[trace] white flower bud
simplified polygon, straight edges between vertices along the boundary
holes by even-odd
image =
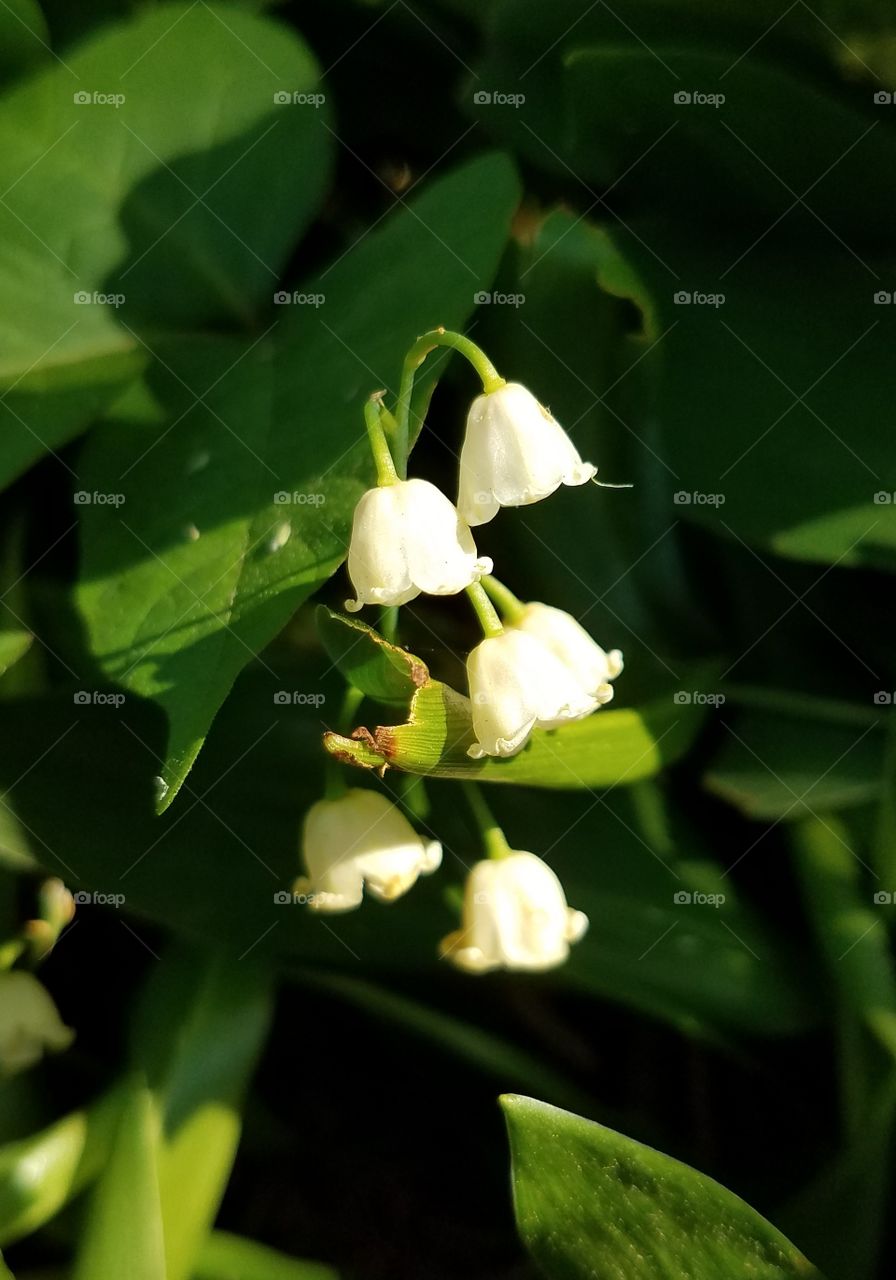
[[[310,908],[323,912],[343,912],[358,907],[362,901],[364,888],[381,901],[393,901],[412,887],[420,874],[429,874],[441,865],[442,849],[438,842],[425,842],[395,805],[384,794],[366,789],[350,789],[343,796],[332,800],[324,799],[313,805],[306,815],[303,833],[303,856],[308,875],[296,881],[296,890],[307,895]]]
[[[491,521],[501,506],[522,506],[536,502],[552,494],[561,484],[575,486],[585,483],[596,475],[596,467],[583,461],[566,432],[525,387],[516,383],[508,383],[496,390],[477,397],[470,408],[461,456],[458,507],[463,519],[472,527]]]
[[[562,610],[537,602],[531,602],[525,605],[521,615],[512,622],[512,627],[536,638],[558,659],[577,680],[585,692],[602,705],[612,700],[614,692],[611,682],[623,671],[623,658],[620,650],[604,651],[574,617]]]
[[[535,727],[552,728],[590,714],[599,704],[597,698],[586,692],[576,675],[538,639],[512,627],[497,636],[484,638],[473,650],[467,660],[473,726],[477,741],[467,752],[473,757],[513,755],[520,750]]]
[[[434,485],[419,478],[371,489],[362,496],[355,509],[348,560],[348,572],[358,599],[345,601],[345,607],[353,613],[366,604],[402,605],[422,593],[437,595],[457,594],[492,569],[492,561],[478,556],[472,534],[449,499]]]
[[[589,920],[583,913],[569,908],[559,879],[547,864],[530,852],[514,852],[505,858],[478,862],[471,870],[466,884],[461,928],[444,939],[440,948],[441,955],[460,968],[475,974],[501,968],[511,970],[546,970],[564,963],[569,955],[569,944],[579,940],[587,930]]]
[[[22,970],[0,972],[0,1074],[10,1074],[26,1069],[38,1061],[45,1051],[61,1051],[67,1049],[74,1039],[74,1032],[63,1023],[51,997],[39,980],[32,973]]]

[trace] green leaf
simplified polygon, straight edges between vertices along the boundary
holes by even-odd
[[[27,652],[31,645],[34,637],[31,633],[23,631],[0,631],[0,675],[2,675],[22,657]]]
[[[874,801],[881,791],[880,762],[885,717],[868,708],[855,707],[853,719],[827,719],[824,705],[815,709],[807,699],[804,706],[797,704],[777,711],[756,709],[724,717],[725,732],[720,747],[703,779],[707,788],[751,818],[764,821],[799,820],[808,813],[860,806]]]
[[[815,994],[796,952],[739,897],[730,880],[722,877],[714,861],[692,859],[668,862],[671,871],[646,857],[642,848],[625,849],[631,861],[627,883],[618,883],[620,875],[581,867],[581,857],[562,874],[569,901],[593,921],[587,945],[574,948],[563,975],[566,982],[593,995],[622,1003],[674,1025],[680,1032],[730,1044],[733,1037],[795,1035],[818,1022]]]
[[[382,704],[407,706],[417,689],[429,679],[428,669],[423,662],[399,646],[389,642],[371,627],[356,618],[349,618],[320,605],[316,615],[319,635],[329,657],[347,681],[370,698]]]
[[[472,305],[474,291],[490,281],[506,238],[519,190],[509,161],[490,154],[441,179],[351,249],[303,291],[326,299],[325,307],[292,306],[272,342],[248,346],[206,339],[164,350],[174,376],[158,370],[154,387],[177,431],[121,422],[92,434],[83,459],[82,481],[89,490],[124,494],[122,507],[84,506],[82,579],[77,596],[94,654],[107,677],[160,702],[170,719],[170,736],[163,772],[163,807],[171,802],[196,757],[211,721],[241,668],[277,633],[301,602],[333,573],[344,559],[353,506],[373,474],[363,426],[362,402],[372,390],[395,383],[404,352],[415,336],[438,321],[458,328]],[[201,406],[180,382],[195,388],[212,387]]]
[[[0,1257],[0,1280],[16,1280],[1,1256]]]
[[[316,1263],[292,1258],[266,1246],[228,1232],[216,1231],[210,1234],[203,1247],[192,1275],[194,1280],[338,1280],[338,1273],[332,1268]]]
[[[247,961],[237,962],[185,946],[172,951],[154,971],[140,1010],[131,1056],[144,1071],[157,1115],[160,1138],[157,1155],[158,1182],[165,1242],[166,1280],[188,1280],[198,1251],[213,1222],[229,1178],[241,1130],[241,1107],[248,1081],[269,1029],[272,1012],[271,980]]]
[[[115,1135],[122,1103],[122,1091],[113,1089],[90,1106],[71,1113],[35,1135],[0,1147],[0,1246],[10,1244],[40,1228],[94,1180],[106,1163]]]
[[[632,783],[653,775],[686,752],[707,716],[705,706],[676,704],[672,689],[637,708],[603,709],[585,719],[548,732],[536,732],[518,755],[506,760],[470,758],[466,750],[475,741],[469,700],[440,681],[430,680],[417,689],[412,700],[408,723],[356,731],[358,738],[328,732],[324,737],[325,748],[339,761],[370,769],[390,766],[414,774],[551,788],[572,789]]]
[[[501,1099],[511,1143],[515,1214],[523,1241],[549,1280],[718,1280],[722,1277],[749,1276],[754,1280],[820,1280],[820,1273],[770,1224],[740,1198],[696,1170],[602,1126],[528,1098],[510,1095]]]
[[[165,1251],[156,1159],[159,1139],[158,1119],[150,1091],[138,1074],[129,1083],[109,1161],[93,1190],[73,1269],[73,1280],[117,1280],[126,1275],[132,1280],[166,1280]]]
[[[668,513],[749,548],[755,545],[795,559],[847,566],[862,565],[892,569],[896,563],[896,462],[879,427],[896,392],[896,376],[890,354],[896,329],[895,308],[874,305],[874,294],[890,268],[866,250],[868,286],[857,283],[857,265],[848,255],[816,254],[768,239],[745,254],[740,239],[689,241],[682,232],[650,222],[631,232],[600,232],[600,283],[610,294],[631,299],[642,313],[643,331],[632,344],[638,377],[656,380],[656,405],[661,427],[660,452],[667,467],[665,497]],[[675,302],[679,293],[725,299],[716,305]],[[802,320],[810,312],[814,319],[808,330]]]
[[[785,70],[763,60],[762,54],[736,60],[727,50],[682,49],[681,43],[656,42],[650,48],[620,43],[618,37],[602,47],[577,48],[565,57],[565,84],[573,134],[570,163],[583,180],[616,179],[631,168],[626,198],[645,204],[662,197],[664,206],[693,221],[730,223],[750,217],[743,249],[776,219],[793,212],[795,194],[811,191],[810,206],[819,219],[844,237],[863,236],[866,243],[885,234],[886,213],[896,192],[892,175],[896,166],[896,140],[889,129],[874,127],[871,84],[859,110],[806,77],[792,62]],[[782,119],[798,119],[803,125],[799,133],[779,127]],[[690,99],[699,93],[722,100],[708,103]],[[637,165],[648,149],[653,153],[648,164]],[[682,91],[690,97],[680,104],[675,95]],[[836,175],[825,173],[836,158]]]
[[[276,104],[275,92],[319,93],[318,69],[303,43],[285,28],[237,8],[202,4],[160,5],[117,27],[107,28],[0,99],[0,186],[6,192],[0,211],[0,350],[0,386],[4,395],[0,483],[7,483],[46,449],[56,449],[83,428],[146,363],[149,354],[138,335],[146,319],[158,326],[204,324],[230,317],[253,325],[274,296],[280,270],[296,238],[313,215],[325,187],[331,140],[314,106]]]

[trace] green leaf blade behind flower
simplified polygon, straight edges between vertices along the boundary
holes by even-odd
[[[399,646],[389,642],[371,627],[356,618],[348,618],[321,605],[316,612],[318,632],[329,657],[349,683],[370,698],[382,704],[406,706],[416,692],[429,678],[428,670],[423,662]]]
[[[324,745],[337,759],[366,768],[393,767],[409,773],[445,778],[562,789],[592,788],[631,783],[654,775],[687,751],[708,716],[705,705],[676,703],[671,689],[634,708],[602,709],[581,720],[551,731],[535,731],[522,752],[508,759],[472,759],[467,750],[475,742],[469,700],[441,682],[430,680],[414,693],[407,723],[357,731],[351,738],[333,733],[325,734]]]
[[[528,1098],[510,1095],[501,1099],[511,1143],[515,1214],[522,1239],[548,1280],[719,1280],[749,1276],[753,1280],[823,1280],[820,1273],[783,1235],[736,1195],[696,1170],[602,1126]]]
[[[92,653],[106,677],[159,702],[168,715],[171,732],[161,772],[163,809],[174,799],[204,740],[208,727],[241,668],[275,636],[300,604],[338,568],[346,553],[352,510],[374,473],[363,429],[363,403],[372,390],[396,385],[404,353],[417,334],[439,321],[458,328],[473,305],[474,291],[490,281],[504,247],[519,185],[510,161],[492,153],[434,182],[306,286],[304,293],[325,298],[323,305],[286,307],[273,337],[251,345],[210,338],[163,348],[166,368],[154,371],[152,388],[162,404],[161,423],[116,422],[92,434],[84,454],[81,479],[86,489],[123,494],[121,508],[85,506],[82,511],[82,575],[77,597]],[[183,385],[209,390],[201,405]]]

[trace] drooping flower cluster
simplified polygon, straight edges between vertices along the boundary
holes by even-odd
[[[539,602],[522,603],[492,576],[492,560],[479,555],[471,529],[493,520],[501,507],[522,507],[549,497],[562,485],[580,486],[594,479],[597,468],[582,459],[565,430],[523,385],[505,382],[479,349],[466,338],[439,330],[421,338],[409,353],[395,418],[385,410],[380,393],[364,409],[379,482],[362,496],[354,512],[347,568],[356,595],[344,603],[352,613],[367,605],[400,606],[423,594],[445,596],[467,591],[485,633],[466,660],[474,741],[471,757],[510,757],[521,750],[533,732],[582,719],[610,701],[623,664],[620,650],[604,651],[571,614]],[[479,973],[498,968],[537,970],[560,964],[588,927],[587,917],[567,906],[562,886],[553,871],[533,853],[512,850],[489,818],[482,827],[489,858],[475,864],[467,879],[461,928],[443,941],[441,953],[463,970]],[[303,832],[303,854],[307,872],[294,887],[316,912],[344,912],[360,905],[365,891],[382,902],[393,901],[441,864],[441,845],[423,840],[395,805],[373,790],[337,788],[308,811]],[[439,342],[463,352],[480,374],[484,388],[469,410],[460,459],[457,505],[428,480],[403,478],[413,370]],[[477,792],[470,800],[481,816],[487,812]]]
[[[525,506],[551,495],[561,484],[581,485],[595,477],[596,467],[583,461],[565,431],[523,385],[501,382],[476,398],[470,410],[460,460],[458,508],[433,484],[420,479],[400,480],[389,457],[380,469],[380,484],[363,495],[355,509],[347,568],[357,595],[345,605],[352,612],[367,604],[398,606],[421,594],[450,595],[470,588],[492,573],[492,561],[478,555],[470,526],[489,522],[501,507]],[[546,605],[517,603],[503,628],[499,621],[468,657],[468,676],[477,744],[470,751],[477,756],[509,756],[520,750],[534,728],[553,728],[591,713],[613,697],[610,682],[623,668],[618,650],[606,654],[569,614]]]

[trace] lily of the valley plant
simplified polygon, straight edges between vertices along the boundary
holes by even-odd
[[[533,732],[554,729],[594,713],[613,698],[613,682],[624,666],[619,649],[603,650],[573,616],[546,603],[521,601],[493,575],[493,561],[479,554],[471,529],[494,519],[500,508],[525,506],[551,496],[561,485],[580,486],[594,479],[597,467],[582,459],[565,430],[523,385],[505,382],[479,347],[463,336],[440,329],[421,336],[407,354],[395,413],[388,411],[379,392],[364,406],[367,431],[376,467],[377,485],[362,496],[354,512],[347,569],[355,594],[345,604],[352,613],[371,603],[384,608],[385,629],[395,636],[395,610],[420,595],[468,595],[484,635],[466,658],[476,758],[511,756],[522,750]],[[442,941],[440,955],[466,972],[549,969],[564,962],[589,925],[584,914],[569,907],[556,873],[534,853],[512,849],[491,815],[475,783],[464,783],[485,856],[471,867],[464,892],[461,927]],[[343,912],[360,906],[366,893],[383,902],[393,902],[441,864],[441,844],[422,838],[396,804],[372,788],[348,788],[331,761],[326,794],[306,815],[302,849],[306,872],[295,884],[296,893],[316,912]],[[461,454],[456,505],[431,482],[406,476],[411,395],[416,369],[436,346],[449,346],[470,360],[484,388],[469,410]],[[349,707],[357,706],[357,691],[349,690]]]

